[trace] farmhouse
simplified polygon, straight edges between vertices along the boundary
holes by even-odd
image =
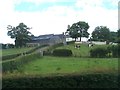
[[[52,45],[60,43],[66,44],[66,39],[64,34],[55,34],[57,35],[51,34],[48,34],[44,35],[36,36],[32,37],[32,40],[26,44],[28,45],[26,46],[33,46],[46,45]]]

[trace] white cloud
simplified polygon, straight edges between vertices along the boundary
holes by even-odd
[[[15,42],[7,36],[7,25],[11,24],[9,25],[15,26],[17,25],[21,22],[25,23],[28,26],[34,28],[30,30],[34,35],[48,34],[53,33],[57,33],[55,34],[61,33],[66,31],[67,27],[68,24],[72,25],[74,23],[80,21],[87,21],[90,26],[89,32],[91,33],[97,25],[98,26],[102,25],[106,26],[112,30],[116,31],[118,27],[118,11],[116,10],[109,10],[102,7],[100,6],[103,4],[103,0],[77,0],[76,5],[74,6],[55,6],[49,7],[46,11],[30,12],[18,12],[14,10],[14,5],[23,1],[23,0],[13,0],[13,2],[10,0],[1,0],[0,3],[1,8],[0,9],[1,12],[0,17],[0,43]],[[48,0],[29,0],[30,1],[36,3],[38,3],[47,2]],[[84,9],[82,10],[76,10],[72,7],[75,7],[79,9],[81,7]],[[112,3],[113,1],[115,6],[116,3],[114,2],[117,1],[118,0],[111,0]],[[49,0],[50,2],[55,1],[59,1],[57,0]],[[25,1],[29,1],[27,0],[25,0]],[[69,0],[65,0],[67,1]]]

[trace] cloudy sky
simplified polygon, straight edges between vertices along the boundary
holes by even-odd
[[[36,36],[42,35],[45,34],[61,34],[61,33],[66,31],[68,24],[71,25],[79,21],[84,21],[88,23],[90,27],[88,31],[90,33],[93,31],[96,26],[102,26],[100,25],[106,26],[112,31],[117,31],[118,27],[118,1],[120,0],[0,0],[0,43],[14,43],[14,40],[7,36],[7,31],[8,31],[6,27],[9,25],[16,26],[20,23],[22,22],[28,26],[33,28],[29,31]]]

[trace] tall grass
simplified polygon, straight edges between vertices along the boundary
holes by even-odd
[[[103,59],[97,58],[91,59],[93,58],[80,58],[70,57],[72,58],[64,57],[65,58],[61,57],[53,57],[47,56],[40,59],[36,59],[38,60],[29,63],[21,68],[19,69],[23,72],[21,73],[28,75],[26,74],[41,75],[49,75],[47,76],[55,74],[56,76],[56,74],[61,75],[68,74],[72,73],[70,74],[85,74],[83,73],[87,74],[92,73],[90,74],[101,73],[117,73],[118,67],[118,62],[117,58],[109,58]]]

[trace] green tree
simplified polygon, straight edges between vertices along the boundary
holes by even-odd
[[[116,36],[120,37],[120,28],[118,31],[117,29],[117,33],[118,35]]]
[[[95,41],[106,41],[110,40],[110,32],[109,28],[108,28],[105,26],[97,26],[92,33],[92,40]]]
[[[7,33],[9,37],[10,35],[10,37],[15,39],[15,45],[16,47],[20,47],[25,46],[28,41],[30,41],[31,37],[32,34],[27,30],[30,30],[29,26],[28,28],[27,25],[23,24],[25,23],[20,23],[18,26],[14,27],[10,25],[8,25],[7,30],[8,28],[8,33]]]
[[[113,42],[117,42],[117,32],[111,31],[110,34],[110,41]]]
[[[117,31],[117,41],[120,45],[120,29],[118,30]]]
[[[83,21],[79,21],[79,22],[72,24],[72,26],[69,25],[67,30],[69,34],[72,38],[75,38],[75,40],[79,37],[80,37],[80,41],[81,41],[81,37],[85,37],[88,38],[89,36],[89,35],[88,31],[89,27],[88,23],[87,23]]]

